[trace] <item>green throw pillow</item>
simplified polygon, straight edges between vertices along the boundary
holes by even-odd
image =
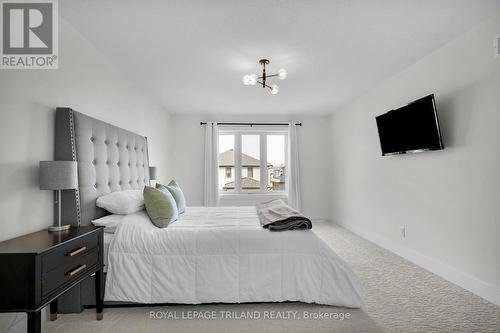
[[[168,226],[173,221],[177,220],[178,216],[178,212],[177,205],[174,198],[172,196],[168,191],[164,192],[159,190],[152,187],[146,186],[143,191],[144,199],[144,203],[148,214],[151,220],[154,225],[160,228],[164,228]]]
[[[174,198],[177,205],[178,210],[179,214],[184,213],[185,211],[186,204],[184,195],[181,189],[177,183],[173,180],[166,186],[158,183],[156,184],[156,188],[163,191],[167,190],[173,197]]]

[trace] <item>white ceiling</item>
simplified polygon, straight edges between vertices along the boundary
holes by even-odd
[[[500,8],[500,0],[377,0],[307,1],[180,0],[156,1],[122,0],[66,0],[59,2],[61,15],[94,44],[171,113],[282,114],[327,114],[389,77],[397,73],[435,49],[468,30]],[[285,81],[276,80],[281,92],[276,96],[257,86],[243,86],[240,79],[244,74],[257,73],[261,69],[258,60],[264,56],[270,59],[269,72],[284,67],[290,75]]]

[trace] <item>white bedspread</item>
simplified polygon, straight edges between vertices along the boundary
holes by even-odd
[[[350,268],[320,239],[311,230],[272,232],[260,226],[254,207],[188,207],[180,219],[164,229],[159,229],[151,223],[145,211],[129,215],[118,228],[110,245],[105,297],[109,301],[126,301],[144,303],[187,303],[192,304],[218,302],[261,302],[294,301],[353,307],[361,307],[359,283]]]

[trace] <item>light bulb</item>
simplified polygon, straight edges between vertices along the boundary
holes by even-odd
[[[244,75],[242,78],[242,83],[245,85],[249,85],[250,83],[250,76],[248,75]]]
[[[275,84],[274,83],[271,87],[271,94],[275,95],[276,94],[279,92],[279,87]]]
[[[281,79],[282,80],[287,78],[287,71],[285,69],[281,69],[278,71],[278,75],[279,79]]]
[[[257,75],[255,74],[250,74],[249,76],[248,74],[249,80],[249,85],[256,85],[257,83]]]

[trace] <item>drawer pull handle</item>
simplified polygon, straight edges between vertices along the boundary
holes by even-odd
[[[82,265],[81,265],[77,268],[71,271],[66,274],[67,275],[71,277],[77,274],[86,268],[87,266],[88,265],[84,264]]]
[[[72,257],[77,255],[86,250],[88,248],[85,246],[83,246],[73,251],[68,253],[69,256]]]

